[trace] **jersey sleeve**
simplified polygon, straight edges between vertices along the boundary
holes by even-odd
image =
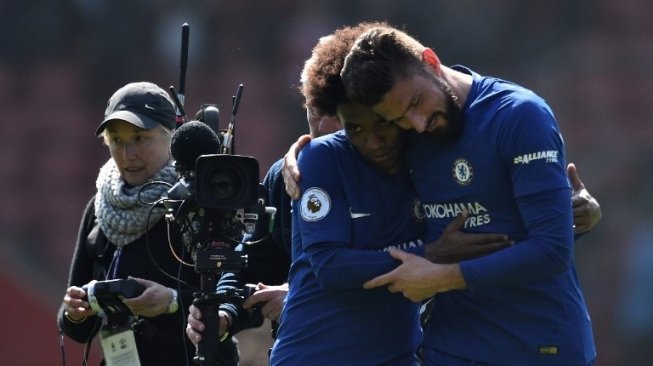
[[[506,107],[502,112],[503,123],[498,138],[499,153],[508,165],[513,189],[513,195],[527,234],[524,240],[517,241],[516,245],[488,256],[461,263],[461,269],[469,289],[485,286],[510,285],[547,277],[565,271],[572,263],[573,223],[570,186],[567,179],[563,140],[552,113],[545,103],[532,97],[516,101],[510,108]]]
[[[354,249],[352,241],[352,225],[349,209],[349,204],[337,166],[333,150],[327,146],[312,143],[302,150],[298,162],[302,176],[300,185],[303,193],[302,198],[293,203],[294,214],[297,218],[302,245],[301,244],[302,255],[306,256],[319,283],[326,288],[333,290],[361,288],[364,282],[389,271],[397,266],[397,262],[385,251],[377,250]]]

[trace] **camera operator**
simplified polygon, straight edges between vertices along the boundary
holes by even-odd
[[[199,279],[192,267],[185,267],[172,255],[172,249],[183,259],[188,259],[179,234],[173,231],[169,242],[164,208],[149,205],[166,193],[169,186],[160,183],[147,184],[154,181],[172,184],[178,179],[169,151],[172,133],[175,126],[175,112],[173,104],[167,93],[157,85],[147,82],[137,82],[128,84],[117,90],[109,100],[104,119],[95,132],[109,149],[111,157],[101,168],[96,181],[97,192],[87,205],[82,218],[63,303],[58,313],[58,323],[62,333],[77,342],[89,344],[98,332],[104,335],[105,327],[116,320],[110,316],[101,316],[91,308],[88,295],[94,281],[134,278],[144,289],[140,295],[122,301],[129,310],[127,328],[134,332],[135,348],[141,365],[193,365],[194,348],[184,335],[185,319],[184,311],[192,301],[192,292],[199,287]]]
[[[245,299],[242,304],[225,303],[220,306],[219,332],[224,343],[229,339],[237,343],[234,337],[240,330],[260,326],[263,317],[269,319],[276,328],[288,289],[287,278],[290,265],[291,249],[291,199],[286,193],[283,178],[281,174],[282,158],[272,165],[262,181],[266,191],[265,204],[277,208],[270,235],[254,245],[242,245],[242,252],[248,256],[248,265],[239,274],[224,273],[217,285],[217,292],[222,292],[243,287],[247,284],[256,284],[255,291]],[[207,325],[201,321],[202,313],[195,305],[191,305],[188,318],[187,335],[196,345],[201,339],[201,333]],[[332,118],[321,123],[318,118],[309,119],[309,128],[311,136],[315,137],[337,131],[340,127],[339,122]],[[223,358],[223,366],[236,366],[238,355],[227,358],[235,361],[229,362]],[[256,225],[260,228],[268,227],[264,221]]]
[[[288,290],[287,279],[291,256],[291,199],[286,192],[282,171],[283,157],[273,164],[264,177],[263,184],[266,189],[265,204],[276,208],[272,229],[269,236],[257,244],[243,246],[242,250],[248,257],[248,266],[237,275],[224,273],[217,285],[218,292],[233,288],[241,288],[247,283],[256,284],[256,291],[245,299],[241,307],[237,304],[221,304],[220,311],[219,333],[225,341],[231,338],[227,333],[233,336],[243,329],[260,326],[256,313],[258,312],[273,323],[273,336]],[[338,131],[343,127],[335,116],[318,116],[308,113],[307,117],[310,137],[317,137]],[[207,325],[201,321],[202,314],[196,306],[191,305],[188,317],[187,334],[195,345],[201,340],[201,332]],[[257,227],[266,227],[266,223],[259,223]],[[231,366],[238,363],[225,364]]]

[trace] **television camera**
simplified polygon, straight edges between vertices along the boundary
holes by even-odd
[[[170,188],[163,203],[166,208],[166,221],[176,224],[181,233],[184,246],[191,254],[194,269],[200,276],[200,291],[194,293],[194,305],[201,310],[203,322],[207,325],[202,334],[202,339],[197,346],[194,363],[204,365],[221,365],[218,322],[218,309],[220,304],[227,302],[239,304],[256,290],[246,285],[241,288],[232,285],[216,288],[218,281],[224,273],[237,273],[247,266],[247,257],[237,248],[243,244],[253,244],[265,238],[269,233],[276,209],[265,205],[266,191],[259,178],[259,166],[257,160],[251,156],[235,155],[234,147],[236,115],[242,95],[243,85],[239,85],[232,99],[232,109],[229,123],[225,129],[219,128],[219,108],[211,103],[202,105],[192,121],[187,121],[184,109],[185,95],[185,84],[189,39],[189,24],[183,23],[182,30],[179,93],[170,85],[170,94],[176,107],[177,127],[171,140],[171,151],[179,177],[175,185]],[[264,322],[259,308],[250,317],[250,325]]]
[[[178,127],[172,137],[171,150],[179,176],[177,183],[169,189],[164,204],[167,209],[166,220],[175,223],[181,232],[184,245],[192,257],[195,271],[200,274],[200,292],[195,293],[193,304],[199,308],[206,327],[202,334],[202,340],[198,345],[194,361],[199,364],[218,365],[219,343],[219,330],[212,324],[218,324],[218,306],[224,302],[240,303],[252,292],[247,288],[234,288],[230,286],[225,291],[216,291],[216,285],[222,274],[227,272],[236,273],[247,266],[247,258],[236,248],[242,244],[253,244],[268,235],[267,226],[258,225],[260,221],[271,222],[276,209],[265,206],[265,187],[260,183],[258,161],[253,157],[233,154],[235,116],[243,87],[241,83],[234,98],[231,119],[225,131],[218,128],[218,108],[214,105],[203,105],[196,115],[197,119],[183,123]]]

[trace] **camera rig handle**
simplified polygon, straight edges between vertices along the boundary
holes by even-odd
[[[206,272],[200,274],[202,291],[194,294],[194,299],[193,303],[201,312],[203,322],[208,325],[202,332],[202,340],[197,344],[196,354],[193,359],[194,363],[198,365],[215,366],[221,366],[221,360],[220,355],[221,347],[219,329],[216,325],[219,324],[219,305],[226,302],[231,302],[243,298],[235,291],[230,291],[222,293],[209,292],[209,288],[215,289],[215,285],[217,278],[216,273]]]

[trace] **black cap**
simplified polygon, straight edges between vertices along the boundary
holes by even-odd
[[[168,94],[161,88],[155,84],[148,82],[134,82],[126,85],[116,91],[110,98],[104,115],[104,119],[95,132],[97,136],[105,129],[108,122],[112,120],[123,120],[143,129],[150,129],[155,128],[159,124],[170,129],[174,129],[176,122],[176,117],[174,105]]]

